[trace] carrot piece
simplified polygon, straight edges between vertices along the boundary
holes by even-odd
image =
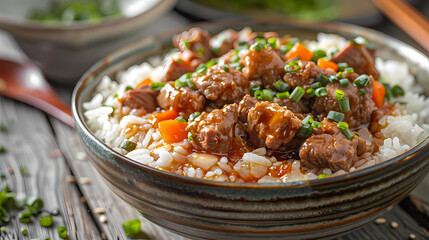
[[[335,71],[336,73],[338,70],[338,65],[335,63],[331,61],[325,60],[321,58],[320,57],[317,61],[317,66],[318,66],[324,69],[328,69],[329,68]]]
[[[381,83],[377,81],[374,81],[373,88],[372,100],[373,100],[377,107],[380,107],[384,105],[386,91],[385,86]]]
[[[136,89],[142,87],[146,86],[150,86],[152,82],[150,78],[147,78],[141,82],[135,87]]]
[[[155,119],[158,121],[161,121],[174,119],[178,117],[180,115],[173,109],[169,110],[167,110],[163,112],[160,112],[155,114],[150,118]]]
[[[179,142],[187,138],[188,134],[186,130],[187,124],[186,122],[181,122],[174,120],[164,120],[166,121],[161,121],[158,126],[159,131],[165,143],[174,143]]]
[[[307,61],[311,60],[314,54],[303,45],[300,43],[298,42],[294,44],[294,45],[286,54],[286,59],[288,60],[298,57],[302,60]]]

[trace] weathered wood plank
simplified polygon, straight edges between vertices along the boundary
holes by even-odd
[[[148,238],[153,239],[171,239],[180,240],[184,238],[168,231],[161,227],[154,224],[141,216],[135,209],[131,207],[111,191],[104,182],[102,178],[99,174],[87,159],[76,132],[55,119],[51,119],[52,125],[57,137],[60,148],[68,162],[76,178],[92,212],[96,208],[100,207],[106,210],[107,222],[105,223],[100,222],[98,214],[93,213],[97,223],[109,239],[126,239],[122,224],[123,222],[137,218],[142,221],[142,231],[146,233]],[[90,178],[90,184],[83,184],[78,181],[84,178]]]
[[[5,173],[5,178],[1,179],[1,185],[7,183],[13,191],[17,193],[17,198],[22,198],[35,195],[43,199],[45,205],[44,209],[49,210],[56,208],[60,209],[60,216],[54,216],[54,225],[49,228],[40,227],[38,218],[33,218],[32,224],[22,224],[14,217],[6,227],[7,235],[3,234],[0,238],[11,239],[29,239],[39,237],[49,237],[53,239],[58,239],[57,226],[66,226],[69,234],[69,239],[99,239],[100,233],[88,214],[86,206],[80,201],[81,195],[76,185],[66,181],[66,176],[70,175],[70,171],[64,159],[58,149],[50,124],[43,113],[25,105],[0,97],[0,123],[4,123],[7,127],[7,132],[0,132],[0,144],[6,148],[6,152],[0,155],[0,172]],[[20,232],[21,227],[28,228],[28,236],[24,238]],[[27,169],[26,175],[20,172],[21,167]]]

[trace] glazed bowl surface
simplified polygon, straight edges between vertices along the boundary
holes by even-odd
[[[148,57],[164,55],[171,47],[171,38],[174,34],[182,32],[190,27],[155,36],[129,46],[110,55],[93,66],[81,79],[74,91],[72,105],[77,130],[94,166],[103,177],[107,185],[121,198],[140,211],[148,219],[176,233],[193,238],[218,239],[302,239],[329,237],[349,231],[370,222],[388,210],[412,191],[422,180],[429,170],[429,137],[407,152],[380,164],[344,175],[317,180],[282,183],[226,183],[190,178],[158,170],[134,161],[112,150],[93,134],[84,121],[82,103],[91,99],[96,86],[104,75],[114,77],[115,73],[128,67],[145,61]],[[239,30],[248,25],[255,31],[274,31],[306,39],[315,39],[317,32],[334,33],[350,39],[357,36],[362,36],[376,43],[378,48],[377,55],[383,58],[399,60],[407,63],[418,82],[428,86],[429,77],[429,58],[408,45],[378,32],[356,26],[330,23],[316,24],[289,22],[270,20],[270,21],[238,23],[233,22],[209,23],[196,25],[212,33],[216,33],[228,28]]]

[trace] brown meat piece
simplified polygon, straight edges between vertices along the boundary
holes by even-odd
[[[205,112],[189,125],[186,130],[193,136],[192,145],[197,149],[213,153],[222,154],[228,153],[231,149],[235,136],[238,119],[238,104],[230,104],[221,109],[216,109],[209,113]]]
[[[229,71],[225,71],[224,67],[219,65],[215,65],[206,70],[206,74],[200,74],[192,78],[195,85],[206,98],[214,102],[216,106],[221,107],[228,103],[232,103],[240,101],[247,92],[249,92],[248,87],[248,83],[247,79],[243,76],[241,72],[230,66],[225,66]]]
[[[179,51],[183,53],[187,52],[191,52],[194,58],[198,58],[205,62],[209,60],[213,57],[211,51],[209,41],[210,43],[210,36],[208,32],[199,28],[194,27],[180,34],[173,37],[173,45],[180,50]]]
[[[300,69],[294,72],[287,72],[283,78],[285,82],[289,84],[289,86],[293,89],[298,86],[300,86],[307,90],[309,85],[313,84],[317,79],[320,74],[323,74],[328,77],[332,75],[336,75],[336,72],[330,69],[324,69],[317,66],[315,62],[311,61],[303,61],[299,60],[297,62],[300,68]]]
[[[251,96],[247,94],[246,94],[242,100],[240,101],[238,110],[239,114],[239,120],[244,123],[246,123],[249,110],[255,106],[258,102],[258,100]]]
[[[269,102],[260,102],[248,112],[246,133],[247,132],[251,142],[258,147],[267,147],[274,150],[279,148],[283,144],[289,143],[293,138],[301,126],[301,122],[294,114],[286,108]]]
[[[281,58],[274,50],[270,49],[263,49],[259,52],[255,50],[249,49],[251,50],[241,51],[239,55],[240,59],[240,63],[243,67],[242,71],[244,76],[250,81],[255,80],[261,80],[265,88],[273,88],[274,84],[277,80],[281,79],[285,73],[284,69],[285,63]]]
[[[145,86],[143,87],[134,89],[126,91],[124,95],[120,101],[122,101],[122,105],[134,109],[144,109],[145,112],[148,113],[155,111],[158,105],[157,106],[156,98],[158,94],[158,92],[154,91],[149,88],[149,86]]]
[[[287,107],[287,109],[295,113],[307,113],[311,112],[310,104],[311,100],[302,98],[298,103],[294,102],[293,100],[289,98],[283,99],[274,98],[273,102],[283,106]]]
[[[367,93],[363,95],[358,95],[359,88],[353,85],[353,82],[358,75],[354,73],[352,74],[344,74],[344,77],[349,78],[349,83],[347,87],[341,87],[338,82],[330,83],[326,85],[327,95],[323,97],[316,97],[313,106],[313,114],[319,118],[317,119],[322,119],[326,117],[329,111],[335,111],[340,112],[338,101],[336,97],[336,90],[338,89],[344,91],[344,97],[349,99],[350,111],[344,112],[345,116],[343,121],[347,122],[350,128],[353,128],[368,124],[370,123],[372,113],[376,108],[372,99],[373,85],[374,80],[371,75],[367,85],[363,88]]]
[[[214,36],[210,39],[210,46],[212,50],[212,53],[217,57],[224,55],[226,53],[230,50],[234,48],[234,43],[237,41],[238,37],[238,32],[235,31],[231,29],[227,29]]]
[[[356,44],[350,42],[342,51],[337,53],[332,57],[331,61],[336,63],[345,62],[351,67],[353,67],[354,71],[359,74],[363,74],[372,75],[375,79],[379,79],[379,73],[375,67],[375,54],[368,50],[364,45]]]
[[[174,81],[186,73],[195,71],[196,68],[198,64],[197,60],[191,63],[185,61],[181,59],[176,60],[172,58],[168,60],[164,66],[164,76],[162,80],[164,82]]]
[[[160,107],[164,109],[168,109],[172,108],[178,112],[182,112],[186,118],[191,114],[195,112],[200,112],[204,109],[205,99],[203,95],[199,91],[193,90],[188,87],[184,87],[177,89],[173,87],[174,83],[170,82],[161,89],[160,93],[156,99]]]

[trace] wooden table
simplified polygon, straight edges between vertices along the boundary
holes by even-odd
[[[49,210],[57,207],[60,211],[60,215],[54,217],[54,226],[49,228],[40,227],[37,218],[31,224],[21,224],[15,217],[6,227],[6,234],[0,232],[0,239],[21,239],[42,238],[58,239],[57,226],[63,226],[67,227],[70,239],[126,239],[122,223],[129,220],[137,218],[142,221],[142,229],[145,234],[138,237],[145,239],[185,239],[154,224],[145,219],[135,210],[111,192],[104,183],[101,177],[89,162],[75,131],[58,121],[33,108],[6,98],[0,97],[0,122],[7,126],[7,132],[0,132],[0,144],[6,148],[6,153],[0,153],[0,171],[5,177],[0,179],[1,184],[7,183],[17,194],[18,198],[35,195],[45,200],[45,209]],[[420,190],[415,192],[383,216],[387,223],[379,224],[374,222],[349,233],[337,239],[409,239],[412,233],[417,239],[429,239],[429,207],[416,196],[425,197],[428,188],[422,186]],[[171,13],[146,31],[150,33],[160,29],[173,28],[188,22],[181,17]],[[0,56],[8,55],[22,58],[11,40],[4,33],[0,33]],[[72,88],[56,87],[63,98],[69,99]],[[29,235],[25,238],[19,231],[22,226],[28,229]],[[391,226],[394,221],[399,225],[396,229]],[[105,212],[101,213],[95,209],[101,209]],[[429,184],[428,177],[424,184]]]

